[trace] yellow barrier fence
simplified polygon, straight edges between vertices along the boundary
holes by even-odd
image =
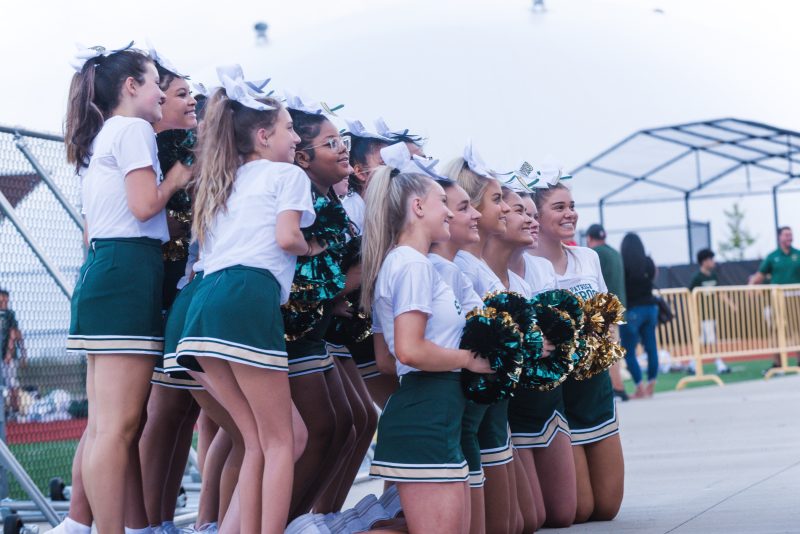
[[[659,347],[669,351],[673,359],[682,362],[695,361],[695,374],[681,379],[675,387],[682,390],[688,383],[709,381],[723,386],[721,379],[715,374],[705,373],[702,363],[719,358],[729,358],[780,355],[780,366],[770,369],[764,377],[768,379],[779,373],[800,373],[800,367],[788,365],[789,352],[800,352],[800,284],[792,285],[726,286],[696,288],[691,292],[686,289],[666,289],[658,292],[670,306],[674,315],[673,320],[658,327],[657,336]]]

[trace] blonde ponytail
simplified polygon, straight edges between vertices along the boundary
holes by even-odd
[[[367,223],[362,236],[361,251],[362,262],[360,307],[368,316],[371,311],[377,277],[384,259],[389,250],[396,245],[398,237],[403,229],[407,219],[408,199],[412,196],[424,197],[428,192],[433,182],[429,177],[420,174],[400,173],[390,167],[382,166],[375,173],[371,179],[365,195],[365,219]]]
[[[274,108],[269,110],[255,110],[229,99],[224,89],[220,88],[209,99],[199,141],[200,150],[197,162],[199,170],[195,184],[195,197],[192,233],[202,246],[209,228],[220,210],[225,210],[227,201],[232,191],[238,167],[242,164],[243,158],[255,151],[253,139],[255,130],[261,128],[268,129],[273,128],[282,104],[271,98],[261,98],[257,100]]]

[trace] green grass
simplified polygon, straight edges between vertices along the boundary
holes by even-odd
[[[62,478],[67,485],[71,484],[71,469],[73,456],[79,440],[64,440],[58,441],[33,443],[27,444],[13,444],[9,446],[14,455],[45,496],[49,496],[49,483],[50,479],[57,476]],[[28,499],[28,497],[13,477],[9,475],[9,496],[13,499]]]
[[[766,359],[750,360],[732,359],[725,362],[731,368],[731,373],[719,375],[724,384],[740,382],[750,380],[763,380],[763,371],[771,365],[771,360]],[[682,372],[673,372],[665,374],[658,374],[655,392],[674,391],[679,380],[690,375]],[[715,383],[708,381],[693,383],[689,383],[685,388],[703,387],[712,386],[717,387]],[[704,372],[710,374],[716,373],[714,362],[704,365]],[[629,394],[635,390],[635,386],[631,380],[625,380],[626,389]],[[790,364],[794,363],[790,359]]]

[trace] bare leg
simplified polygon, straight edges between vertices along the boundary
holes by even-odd
[[[304,451],[295,464],[294,483],[292,490],[292,502],[290,519],[306,513],[313,505],[313,498],[309,497],[320,484],[320,473],[330,454],[331,445],[336,434],[336,417],[323,373],[313,373],[289,378],[293,401],[307,428],[308,441]]]
[[[578,491],[575,471],[577,463],[574,457],[575,453],[570,437],[563,433],[558,433],[553,439],[548,447],[532,449],[535,462],[535,468],[542,490],[546,514],[545,525],[552,528],[563,528],[568,527],[576,521],[576,517],[578,505]]]
[[[129,463],[130,451],[139,428],[139,424],[150,387],[154,358],[150,356],[124,354],[110,355],[96,355],[90,354],[88,358],[93,361],[93,383],[95,406],[94,413],[90,408],[90,417],[95,419],[94,424],[90,424],[91,445],[88,459],[83,464],[84,480],[88,482],[90,504],[94,513],[98,531],[108,534],[123,534],[125,495],[125,474]]]
[[[525,468],[520,457],[519,451],[514,450],[515,461],[508,465],[514,470],[514,478],[516,485],[516,491],[518,507],[520,518],[519,532],[526,534],[531,533],[539,529],[544,521],[543,504],[541,496],[541,490],[537,479],[530,480],[526,474]]]
[[[86,438],[86,430],[80,440],[73,459],[72,470],[72,491],[70,501],[68,517],[83,525],[90,526],[93,521],[93,517],[90,505],[84,489],[81,466],[83,455],[83,449]]]
[[[139,429],[130,448],[130,454],[125,483],[125,526],[134,529],[143,529],[150,525],[145,504],[142,476],[142,468],[139,450],[142,429],[146,424],[147,413],[145,407],[142,416]]]
[[[392,375],[384,375],[382,374],[364,381],[374,403],[382,410],[384,409],[389,397],[396,391],[399,386],[399,382],[397,377]]]
[[[353,360],[347,358],[339,359],[338,363],[344,385],[351,405],[356,433],[356,442],[352,449],[352,453],[347,461],[343,463],[342,468],[333,478],[332,483],[318,502],[315,508],[318,512],[323,513],[340,510],[344,503],[374,436],[377,426],[378,416],[366,387]]]
[[[201,410],[197,423],[198,431],[198,439],[197,452],[200,471],[203,472],[206,455],[206,453],[217,433],[219,426]]]
[[[433,524],[437,534],[463,534],[468,527],[464,513],[465,507],[465,488],[466,482],[456,482],[452,483],[397,483],[398,490],[410,534],[429,534]]]
[[[507,464],[495,466],[485,466],[484,469],[486,478],[484,492],[486,523],[486,530],[487,534],[507,534],[510,530],[509,501],[510,503],[510,484],[508,477]]]
[[[164,490],[161,517],[161,523],[174,520],[177,499],[180,492],[181,484],[186,468],[193,438],[194,428],[200,410],[196,402],[192,400],[179,428],[172,459]]]
[[[288,376],[285,372],[273,371],[253,372],[253,367],[232,363],[231,368],[249,404],[255,419],[264,462],[261,492],[262,497],[261,532],[265,534],[282,534],[286,527],[292,493],[286,490],[293,484],[293,464],[294,440],[292,426],[292,404]],[[243,499],[244,485],[240,489],[240,502],[244,503]],[[246,513],[243,507],[242,517]]]
[[[142,467],[142,479],[147,516],[150,525],[160,525],[163,519],[162,512],[168,477],[173,456],[176,450],[176,443],[179,437],[182,422],[193,403],[191,396],[187,390],[155,385],[152,389],[147,406],[147,418],[139,444],[139,451]]]
[[[624,462],[620,438],[618,434],[584,446],[589,472],[594,500],[594,507],[590,521],[609,521],[615,518],[620,508],[624,491]]]
[[[484,491],[483,487],[470,489],[470,517],[469,534],[486,534],[485,513]]]

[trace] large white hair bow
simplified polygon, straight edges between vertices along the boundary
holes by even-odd
[[[87,47],[79,43],[76,43],[77,51],[74,57],[70,62],[70,65],[74,68],[76,72],[81,72],[86,62],[91,59],[102,56],[107,57],[115,53],[133,48],[134,42],[133,40],[124,47],[116,49],[107,49],[102,46],[97,46]]]
[[[440,160],[424,158],[416,155],[412,156],[406,144],[401,141],[380,150],[381,156],[385,165],[395,169],[402,173],[409,173],[424,174],[435,180],[445,180],[450,181],[450,179],[439,174],[435,167]]]
[[[149,57],[155,62],[159,64],[163,68],[178,76],[182,78],[189,78],[187,76],[178,71],[176,67],[166,58],[157,51],[149,39],[146,42]]]
[[[248,108],[261,111],[272,110],[277,108],[259,101],[255,97],[265,97],[266,94],[255,92],[253,88],[245,81],[241,65],[217,66],[217,73],[220,81],[229,99],[236,101]]]

